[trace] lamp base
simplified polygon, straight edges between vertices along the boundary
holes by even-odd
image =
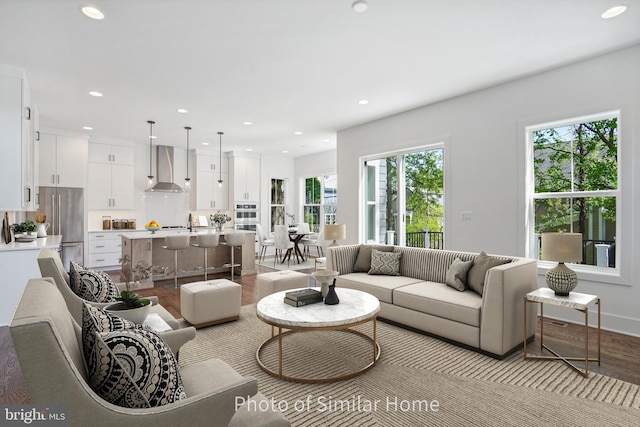
[[[335,240],[334,240],[326,247],[333,247],[340,246],[340,244]]]
[[[545,278],[547,286],[554,291],[556,296],[568,296],[570,292],[577,286],[577,274],[563,263],[561,262],[554,268],[550,270],[545,274]]]

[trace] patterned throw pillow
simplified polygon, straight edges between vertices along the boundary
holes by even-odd
[[[371,268],[367,273],[371,275],[387,275],[398,276],[400,269],[400,261],[402,254],[401,252],[382,252],[372,248],[371,263]]]
[[[161,406],[186,398],[176,359],[168,346],[155,332],[141,329],[127,329],[118,331],[97,333],[96,348],[100,356],[97,374],[89,378],[90,385],[96,393],[106,400],[119,406],[131,408],[144,408]]]
[[[119,290],[109,275],[105,272],[86,269],[75,262],[71,261],[70,266],[70,286],[73,292],[81,298],[88,301],[103,303],[116,302],[116,298],[119,297]]]
[[[471,268],[473,264],[473,260],[467,261],[463,261],[457,257],[452,263],[448,269],[446,273],[445,284],[452,287],[457,290],[462,292],[466,290],[467,286],[467,279],[468,273]]]

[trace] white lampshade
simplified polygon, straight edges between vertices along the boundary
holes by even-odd
[[[346,224],[325,224],[324,227],[324,236],[325,240],[333,240],[329,247],[335,246],[339,245],[338,244],[337,240],[341,240],[346,239]]]
[[[542,260],[561,262],[563,263],[570,262],[578,262],[582,261],[582,233],[542,233]]]

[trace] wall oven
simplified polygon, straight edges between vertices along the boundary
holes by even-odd
[[[257,204],[253,203],[234,203],[234,223],[238,225],[241,224],[256,224],[260,222],[260,213]]]

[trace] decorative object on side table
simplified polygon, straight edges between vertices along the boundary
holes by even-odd
[[[336,280],[334,277],[332,284],[330,286],[329,284],[329,289],[327,294],[325,298],[325,304],[330,305],[335,305],[339,303],[339,299],[336,292],[335,288],[335,284]]]
[[[148,314],[152,302],[148,299],[142,298],[132,290],[136,285],[130,282],[134,281],[137,283],[142,280],[148,279],[154,274],[167,275],[167,267],[151,266],[144,261],[139,261],[132,269],[130,266],[131,262],[129,256],[126,255],[120,260],[126,280],[126,289],[121,291],[120,297],[117,297],[118,302],[106,306],[105,310],[125,319],[133,322],[137,324],[143,324]]]
[[[320,270],[311,273],[312,277],[317,281],[321,282],[321,291],[323,299],[327,295],[329,288],[329,284],[332,280],[335,281],[335,278],[339,275],[339,271],[325,270]]]
[[[542,259],[548,261],[557,261],[558,265],[546,273],[545,278],[548,287],[552,289],[557,296],[568,296],[571,291],[577,286],[577,274],[565,265],[565,262],[582,262],[582,233],[542,233]]]
[[[222,232],[225,223],[229,221],[231,221],[231,217],[229,217],[226,213],[222,213],[219,209],[215,214],[210,217],[211,222],[216,224],[216,229],[218,232]]]
[[[326,224],[324,227],[324,239],[333,241],[327,246],[330,247],[338,246],[340,245],[336,240],[342,240],[346,239],[346,224]]]

